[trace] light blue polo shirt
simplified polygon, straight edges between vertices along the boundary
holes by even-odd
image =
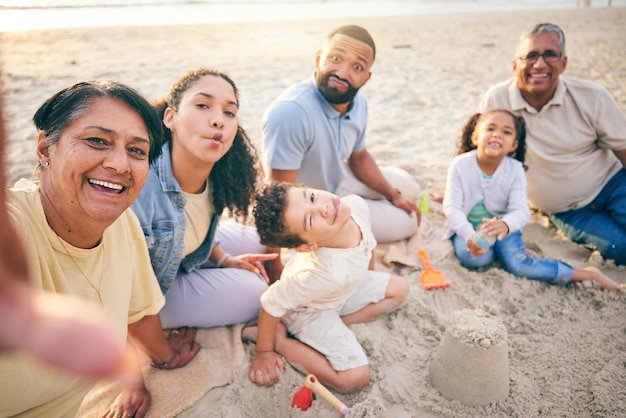
[[[329,191],[335,193],[339,184],[347,174],[344,161],[353,153],[365,149],[365,132],[368,114],[367,100],[360,92],[356,95],[349,111],[343,116],[331,107],[316,87],[314,77],[294,85],[283,92],[267,109],[262,119],[262,157],[265,165],[273,169],[288,170],[299,170],[297,181],[310,187]]]

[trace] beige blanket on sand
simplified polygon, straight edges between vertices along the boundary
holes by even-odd
[[[152,403],[148,416],[155,417],[173,417],[192,407],[213,388],[228,385],[248,363],[241,339],[241,331],[243,324],[229,327],[222,327],[198,330],[196,340],[202,347],[198,354],[189,365],[183,368],[172,370],[161,370],[151,367],[147,357],[143,356],[142,361],[144,365],[143,369],[146,385],[152,396]],[[91,390],[85,398],[78,412],[76,417],[87,418],[100,418],[121,390],[116,382],[103,381]]]

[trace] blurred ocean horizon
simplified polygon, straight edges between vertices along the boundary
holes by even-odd
[[[0,32],[83,27],[175,25],[211,23],[253,22],[354,17],[383,17],[453,13],[529,10],[567,10],[583,6],[583,0],[394,0],[386,1],[372,0],[153,0],[0,0]],[[626,7],[626,0],[592,0],[591,7],[606,7],[610,3],[615,7]]]

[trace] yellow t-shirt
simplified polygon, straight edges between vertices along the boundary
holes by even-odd
[[[101,243],[93,249],[81,249],[61,240],[47,223],[40,198],[38,183],[21,181],[8,192],[9,210],[23,235],[23,243],[29,257],[29,264],[32,286],[53,293],[72,294],[100,306],[100,298],[114,326],[119,332],[120,343],[126,342],[127,325],[137,321],[147,315],[157,315],[165,302],[152,269],[142,230],[136,217],[130,209],[125,211],[105,232]],[[43,365],[22,353],[3,353],[0,357],[0,416],[28,416],[67,417],[74,416],[84,396],[95,383]],[[85,276],[99,289],[100,296],[89,283]]]

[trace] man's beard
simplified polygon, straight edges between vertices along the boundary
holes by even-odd
[[[318,89],[324,98],[331,104],[343,104],[352,102],[359,89],[353,87],[348,81],[341,79],[333,74],[322,74],[319,70],[316,74],[316,84]],[[343,93],[334,88],[328,86],[329,77],[334,77],[348,84],[348,89]]]

